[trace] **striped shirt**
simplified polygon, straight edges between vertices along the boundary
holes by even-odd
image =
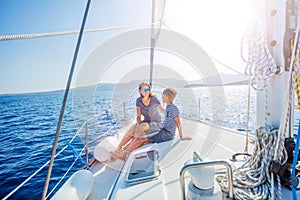
[[[179,117],[179,111],[177,107],[172,103],[166,106],[165,115],[165,119],[163,124],[163,128],[167,130],[171,133],[175,134],[177,125],[175,119],[177,117]]]

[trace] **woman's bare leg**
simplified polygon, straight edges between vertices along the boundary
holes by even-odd
[[[138,126],[134,134],[134,138],[144,138],[145,136],[145,132],[147,132],[150,128],[149,124],[147,123],[141,123],[139,127]]]
[[[127,155],[127,154],[140,147],[144,144],[148,142],[149,142],[151,141],[147,138],[133,138],[129,144],[121,151],[118,152],[120,153],[113,155],[116,157],[120,159],[125,160],[125,159]]]
[[[125,134],[118,145],[118,147],[116,148],[120,149],[128,143],[133,137],[136,131],[137,127],[136,123],[135,125],[134,125],[129,129],[127,133],[125,133]]]
[[[140,147],[144,144],[148,142],[152,142],[147,138],[134,138],[131,143],[130,143],[124,148],[124,152],[125,150],[128,154],[129,153],[136,149]]]
[[[116,150],[113,152],[112,153],[113,156],[124,160],[125,159],[127,154],[132,151],[138,148],[144,144],[144,143],[149,142],[144,132],[149,130],[150,128],[149,124],[147,123],[142,123],[139,125],[134,125],[123,137]],[[123,147],[123,151],[122,149]]]

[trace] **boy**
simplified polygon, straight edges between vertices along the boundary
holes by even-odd
[[[167,88],[163,91],[163,95],[162,97],[163,103],[167,104],[165,111],[165,119],[163,123],[163,126],[158,133],[152,134],[146,134],[147,139],[148,139],[152,142],[161,143],[159,142],[164,142],[170,140],[171,140],[175,137],[176,127],[178,128],[179,135],[181,140],[191,140],[191,138],[189,137],[183,137],[182,132],[181,124],[179,116],[179,111],[177,107],[173,104],[173,102],[177,94],[176,90],[172,88]]]
[[[124,149],[119,151],[118,153],[113,155],[113,157],[116,157],[120,159],[125,159],[127,154],[140,147],[144,144],[150,142],[154,143],[158,143],[168,141],[174,139],[176,131],[176,127],[178,128],[179,136],[180,136],[180,140],[190,140],[193,138],[187,137],[183,137],[182,132],[181,124],[179,116],[179,111],[177,107],[173,104],[173,100],[174,100],[177,94],[176,90],[172,88],[167,88],[163,91],[163,95],[162,97],[163,103],[167,104],[165,111],[165,119],[163,123],[163,127],[157,132],[154,132],[142,133],[137,137],[134,138]]]

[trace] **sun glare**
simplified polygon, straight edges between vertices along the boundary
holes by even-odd
[[[239,57],[240,53],[240,46],[242,37],[247,27],[249,16],[250,0],[226,0],[228,1],[220,0],[209,1],[197,0],[189,0],[187,1],[171,1],[172,6],[166,5],[165,20],[167,25],[174,30],[187,36],[196,42],[210,55],[221,62],[236,68],[238,67],[237,71],[243,71],[240,65]]]

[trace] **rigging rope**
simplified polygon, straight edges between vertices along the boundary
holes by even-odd
[[[264,125],[267,126],[268,126],[269,123],[270,125],[270,115],[269,111],[268,96],[269,95],[268,84],[269,84],[266,80],[265,84],[264,93],[264,98],[265,108],[264,112],[265,110],[264,119]]]
[[[296,85],[295,85],[297,97],[298,103],[298,110],[300,107],[300,97],[299,82],[299,74],[297,70],[296,72],[295,79]]]
[[[293,74],[293,78],[295,81],[293,85],[296,91],[298,103],[298,108],[300,108],[300,99],[299,80],[299,65],[300,47],[300,40],[298,35],[298,37],[295,59],[293,61],[294,65]],[[296,178],[295,175],[296,167],[297,163],[299,146],[300,134],[300,122],[299,120],[298,132],[296,140],[296,144],[294,150],[292,169],[291,174],[291,178]],[[293,200],[297,200],[296,187],[295,185],[291,185],[292,191]],[[291,46],[291,48],[294,49],[292,45]],[[298,27],[297,27],[298,29],[300,28]],[[292,44],[294,43],[290,43]],[[299,18],[298,19],[299,21]],[[296,42],[295,43],[296,45]]]
[[[241,56],[243,60],[247,63],[245,70],[245,74],[251,76],[251,84],[254,89],[258,90],[262,90],[266,85],[266,80],[270,79],[276,72],[277,68],[275,61],[272,56],[268,47],[267,38],[266,21],[265,8],[264,1],[257,0],[256,3],[257,4],[255,14],[252,19],[253,19],[252,23],[249,25],[248,29],[243,38],[241,49]],[[242,52],[243,46],[246,41],[248,53],[248,59],[245,59]]]
[[[299,146],[300,140],[300,122],[299,120],[298,132],[295,146],[294,151],[294,155],[293,162],[292,166],[291,177],[296,178],[295,176],[296,172],[296,168],[298,157]],[[293,200],[297,200],[296,187],[298,185],[291,185],[292,189]],[[297,183],[297,181],[294,182]]]
[[[68,147],[72,150],[73,154],[74,160],[75,161],[79,158],[82,164],[84,164],[89,171],[90,169],[91,173],[92,171],[87,162],[86,163],[78,153],[73,145],[70,144],[72,143],[68,143]]]
[[[256,130],[256,140],[252,157],[245,162],[242,166],[233,171],[234,199],[280,199],[282,196],[280,176],[277,174],[277,190],[274,190],[274,175],[270,170],[271,161],[274,161],[282,165],[286,163],[288,156],[284,144],[285,133],[286,133],[290,118],[290,114],[292,107],[293,88],[296,88],[293,81],[295,77],[295,68],[291,62],[290,70],[288,75],[287,86],[284,97],[283,111],[281,115],[279,131],[268,126],[268,116],[267,97],[265,100],[265,127],[261,127]],[[247,62],[247,66],[245,70],[246,74],[250,75],[252,83],[252,87],[257,90],[261,90],[265,89],[265,96],[268,92],[267,87],[267,80],[271,78],[276,72],[276,64],[268,48],[267,42],[266,21],[264,1],[257,1],[258,6],[255,8],[259,11],[255,13],[256,17],[253,24],[249,28],[247,37],[248,45],[248,60],[243,59]],[[228,180],[226,176],[219,176],[217,179],[223,191],[228,192],[227,184]],[[298,36],[299,32],[299,26],[297,26],[292,56],[291,60],[294,61],[296,45],[299,40]]]
[[[75,30],[73,31],[65,31],[57,32],[39,33],[24,34],[10,35],[4,35],[0,36],[0,41],[16,40],[29,39],[47,37],[61,36],[66,35],[79,34],[80,32],[79,30]],[[147,26],[140,26],[137,25],[133,26],[126,26],[112,27],[102,28],[90,29],[84,30],[84,33],[98,32],[105,31],[122,29],[137,28],[144,28]]]
[[[250,96],[251,98],[250,91],[251,91],[250,84],[250,78],[249,76],[248,83],[248,101],[247,112],[247,116],[246,131],[246,139],[244,152],[248,153],[248,149],[249,137],[249,130],[250,114],[250,100],[251,102]]]
[[[293,74],[295,78],[294,77],[295,81],[295,85],[294,87],[296,90],[297,97],[298,103],[298,107],[300,110],[300,98],[299,81],[299,64],[300,48],[300,40],[298,37],[298,42],[296,51],[296,55],[294,61],[294,65],[295,71],[294,69],[294,74]],[[291,44],[291,48],[293,49],[292,42]]]

